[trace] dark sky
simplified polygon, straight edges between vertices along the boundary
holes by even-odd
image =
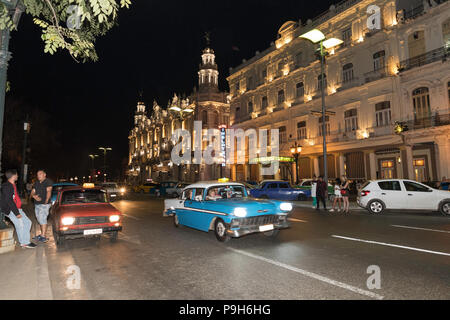
[[[96,46],[100,60],[95,63],[78,64],[64,51],[53,56],[44,54],[39,28],[33,24],[29,16],[23,16],[18,31],[13,33],[10,48],[13,54],[8,73],[12,88],[10,95],[24,99],[52,114],[51,129],[61,133],[62,148],[53,150],[48,156],[53,158],[51,171],[63,171],[70,175],[87,176],[90,164],[88,155],[96,151],[99,146],[113,147],[113,151],[109,157],[110,163],[117,172],[122,161],[128,154],[128,134],[133,125],[133,115],[139,93],[143,89],[145,103],[150,107],[155,98],[163,108],[174,92],[190,94],[197,81],[197,74],[201,51],[205,45],[203,36],[206,31],[211,32],[211,47],[215,50],[220,70],[220,87],[228,91],[226,80],[229,68],[238,65],[243,58],[251,58],[257,50],[263,51],[275,40],[278,28],[286,21],[312,18],[326,10],[333,1],[265,0],[182,1],[166,0],[134,0],[130,10],[122,10],[118,20],[119,24],[104,37],[97,41]],[[236,45],[241,51],[236,52],[231,49]]]

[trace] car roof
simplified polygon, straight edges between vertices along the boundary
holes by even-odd
[[[72,187],[65,188],[62,190],[63,192],[68,191],[72,191],[81,190],[85,191],[86,190],[102,190],[102,187],[95,187],[89,188],[85,188],[81,186],[70,186]]]
[[[264,180],[260,182],[262,183],[260,184],[269,182],[276,183],[287,183],[290,181],[276,180]]]
[[[198,188],[208,188],[214,186],[219,186],[217,187],[231,185],[236,185],[245,186],[241,183],[237,182],[225,182],[209,181],[205,181],[203,182],[198,182],[190,185],[185,189]]]
[[[56,183],[53,183],[53,186],[78,186],[77,184],[68,182],[60,182]]]

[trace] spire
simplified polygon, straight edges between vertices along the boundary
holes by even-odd
[[[215,91],[214,92],[218,91],[218,75],[219,77],[218,67],[215,61],[215,55],[214,51],[209,47],[210,43],[210,34],[208,31],[205,35],[205,38],[207,46],[203,51],[202,57],[202,63],[200,64],[199,77],[199,92],[211,91]]]

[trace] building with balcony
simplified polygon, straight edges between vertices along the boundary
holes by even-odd
[[[219,129],[219,127],[228,126],[230,116],[229,112],[228,93],[220,91],[218,87],[218,78],[219,74],[213,49],[207,48],[202,53],[202,62],[198,73],[199,85],[189,97],[180,97],[176,95],[169,101],[167,107],[162,109],[155,100],[152,110],[147,110],[144,102],[138,102],[135,113],[134,126],[129,135],[129,166],[127,174],[130,182],[135,184],[147,181],[179,181],[194,182],[200,180],[212,180],[225,176],[229,176],[229,167],[224,166],[220,163],[207,166],[204,162],[200,164],[193,164],[193,161],[187,161],[177,165],[172,162],[171,155],[174,144],[171,140],[173,133],[178,129],[188,130],[192,138],[192,159],[195,151],[194,140],[194,121],[202,121],[202,152],[207,146],[206,135],[208,129]]]
[[[445,0],[405,1],[406,5],[390,0],[347,0],[335,5],[318,17],[307,21],[287,21],[279,30],[277,38],[270,47],[232,70],[228,79],[231,98],[231,124],[233,128],[280,129],[280,157],[290,157],[290,147],[296,143],[302,146],[298,174],[292,162],[283,163],[275,177],[295,181],[297,177],[306,178],[323,174],[323,136],[321,110],[321,84],[324,77],[327,113],[325,130],[328,150],[328,174],[331,179],[346,174],[352,180],[384,178],[411,178],[419,181],[436,180],[450,176],[450,2]],[[319,29],[328,37],[343,39],[343,44],[327,52],[325,74],[320,74],[320,62],[316,54],[317,46],[299,36],[313,29]],[[232,166],[232,178],[238,180],[260,180],[267,177],[260,176],[261,164],[247,163]],[[401,122],[406,130],[394,134],[394,124]]]

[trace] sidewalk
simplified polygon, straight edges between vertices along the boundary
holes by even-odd
[[[51,300],[53,298],[48,271],[47,259],[44,245],[39,245],[34,249],[23,249],[17,245],[14,251],[0,255],[0,270],[3,270],[0,274],[0,300]],[[27,215],[33,223],[31,231],[31,237],[35,236],[37,224],[32,208],[24,204],[23,208]]]
[[[294,206],[294,207],[303,208],[312,208],[312,201],[294,201],[292,202]],[[349,209],[352,210],[366,210],[360,207],[359,207],[355,201],[351,201],[350,204]],[[326,203],[327,205],[327,209],[331,209],[332,207],[332,202],[328,201]],[[336,208],[339,208],[338,205],[339,204],[336,204]],[[321,203],[321,206],[319,207],[323,208]]]

